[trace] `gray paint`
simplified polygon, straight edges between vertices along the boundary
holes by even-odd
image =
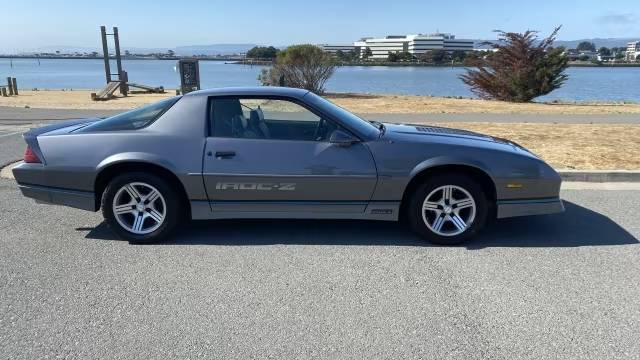
[[[137,162],[157,165],[174,173],[184,187],[191,203],[193,219],[222,218],[288,217],[301,218],[343,218],[396,220],[404,192],[411,179],[422,172],[439,166],[460,165],[472,167],[487,174],[493,181],[497,196],[499,217],[556,212],[563,210],[559,198],[560,178],[554,170],[530,152],[509,141],[459,130],[409,125],[386,124],[386,133],[350,131],[361,141],[349,147],[342,147],[328,142],[222,138],[207,137],[207,102],[210,97],[234,95],[239,96],[276,96],[290,99],[314,107],[305,100],[305,90],[273,87],[229,88],[194,92],[184,96],[155,122],[143,129],[128,131],[74,133],[69,131],[97,119],[71,121],[33,130],[24,135],[26,141],[44,160],[45,164],[22,164],[13,171],[26,196],[53,202],[55,192],[56,203],[87,209],[95,209],[96,204],[74,200],[64,201],[59,198],[67,190],[90,194],[94,192],[96,179],[100,172],[116,164]],[[235,151],[236,157],[218,158],[214,156],[217,151]],[[340,123],[340,113],[323,112],[324,117]],[[528,199],[551,199],[545,203],[531,204]],[[521,189],[506,186],[514,181],[522,185]]]

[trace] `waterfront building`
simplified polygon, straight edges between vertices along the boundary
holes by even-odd
[[[350,45],[322,44],[318,46],[321,47],[323,51],[333,54],[335,54],[339,51],[341,51],[345,53],[351,52],[352,51],[358,53],[358,48],[354,45]]]
[[[364,38],[354,43],[354,46],[359,49],[361,54],[364,54],[364,49],[368,48],[372,51],[370,58],[377,59],[387,59],[389,52],[407,52],[417,57],[426,52],[432,50],[443,50],[448,52],[452,52],[458,50],[465,51],[473,51],[475,43],[471,40],[456,39],[453,34],[436,33],[434,34],[393,35],[387,36],[383,38]]]
[[[636,61],[639,57],[640,59],[640,41],[635,41],[633,42],[629,42],[627,47],[626,56],[627,61]]]

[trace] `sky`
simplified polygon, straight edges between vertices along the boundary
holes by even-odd
[[[172,48],[177,46],[228,43],[247,43],[280,46],[301,43],[350,43],[364,36],[383,36],[391,34],[428,33],[438,31],[452,33],[458,38],[495,39],[493,30],[518,31],[539,30],[543,36],[559,25],[563,26],[559,36],[559,40],[572,40],[585,38],[640,37],[640,0],[584,0],[580,1],[548,0],[522,1],[518,0],[474,1],[468,0],[446,1],[409,0],[383,1],[315,0],[208,1],[146,0],[125,1],[17,0],[3,2],[0,8],[2,22],[0,33],[0,52],[18,52],[54,46],[99,47],[99,25],[119,26],[122,47],[157,48]]]

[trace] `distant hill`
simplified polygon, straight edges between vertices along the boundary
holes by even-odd
[[[596,46],[596,48],[605,47],[609,48],[616,47],[625,47],[626,49],[628,43],[634,41],[640,41],[640,36],[635,38],[599,38],[585,39],[566,41],[557,41],[553,44],[556,46],[562,46],[569,49],[575,49],[579,43],[585,41],[594,43]]]
[[[210,45],[202,45],[180,46],[175,48],[174,50],[177,55],[187,56],[194,55],[226,55],[244,53],[258,45],[254,44],[212,44]]]
[[[593,42],[596,46],[596,48],[605,47],[609,48],[616,47],[626,47],[629,42],[636,41],[640,41],[640,36],[635,38],[593,38],[589,39],[569,40],[559,40],[554,42],[554,46],[558,47],[562,46],[568,49],[575,49],[579,43],[585,41],[589,42]],[[476,48],[490,48],[490,45],[483,45],[484,42],[494,42],[497,40],[474,40]]]

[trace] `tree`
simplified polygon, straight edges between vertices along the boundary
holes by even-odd
[[[584,41],[579,43],[576,49],[579,51],[589,51],[594,52],[596,51],[596,47],[594,43],[586,41]]]
[[[460,50],[456,50],[451,54],[451,58],[455,61],[461,63],[466,59],[467,53],[464,51]]]
[[[499,42],[491,45],[497,51],[485,60],[486,64],[479,64],[476,69],[471,69],[461,76],[462,81],[469,86],[473,92],[482,98],[516,102],[527,102],[539,96],[547,94],[560,87],[567,80],[567,76],[564,72],[568,66],[568,59],[564,54],[564,48],[551,48],[560,29],[558,26],[546,39],[538,40],[537,31],[526,31],[525,33],[499,32]]]
[[[609,56],[613,53],[612,52],[609,48],[605,47],[601,47],[598,52],[599,52],[600,55],[605,56]]]
[[[286,86],[302,88],[321,95],[324,91],[324,86],[326,82],[334,73],[336,66],[333,58],[327,53],[317,46],[305,44],[291,46],[278,53],[273,66],[269,69],[263,71],[258,79],[265,85],[275,86],[282,85],[282,81]]]
[[[387,60],[390,62],[396,62],[398,61],[400,57],[398,52],[393,52],[389,51]]]
[[[362,57],[364,60],[369,59],[372,55],[373,57],[372,50],[369,48],[371,47],[366,47],[363,52]]]
[[[278,49],[272,46],[266,47],[260,46],[256,46],[249,50],[246,55],[247,58],[256,59],[264,59],[271,60],[275,59],[278,53]]]
[[[587,55],[580,55],[578,59],[581,61],[589,61],[590,57]]]
[[[443,50],[431,50],[422,54],[421,59],[422,60],[428,63],[439,65],[445,62],[447,55],[447,53]]]
[[[616,52],[615,59],[617,60],[621,60],[625,58],[626,57],[624,53],[622,52],[618,52],[617,54]]]

